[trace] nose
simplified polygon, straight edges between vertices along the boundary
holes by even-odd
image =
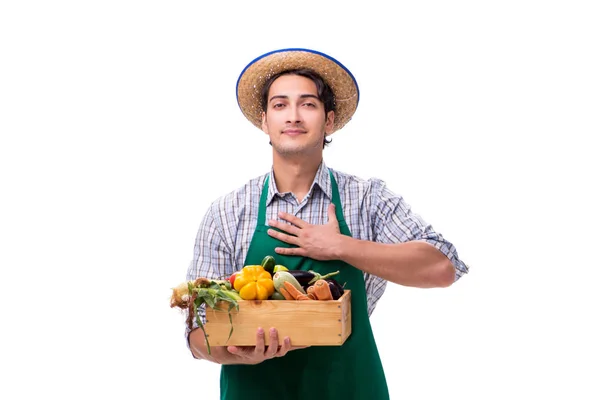
[[[298,107],[289,107],[288,110],[289,110],[288,119],[287,123],[292,124],[299,124],[301,121],[301,114],[299,111]]]

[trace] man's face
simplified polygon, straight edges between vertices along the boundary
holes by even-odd
[[[305,153],[322,152],[324,136],[332,131],[334,118],[334,114],[331,110],[326,119],[324,105],[318,98],[316,86],[312,80],[298,75],[283,75],[275,80],[270,87],[267,99],[267,112],[263,114],[262,130],[269,135],[273,147],[280,155],[297,155]]]

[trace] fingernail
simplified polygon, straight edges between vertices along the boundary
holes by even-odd
[[[258,333],[260,334],[264,334],[264,331],[262,327],[259,327],[258,329]]]
[[[270,332],[271,334],[275,334],[276,333],[276,329],[274,328],[270,328]]]

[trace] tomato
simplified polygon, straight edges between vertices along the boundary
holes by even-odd
[[[229,277],[229,283],[230,281],[232,287],[233,289],[235,279],[237,275],[237,272],[233,274]]]

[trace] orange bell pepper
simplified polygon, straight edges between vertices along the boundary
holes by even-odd
[[[234,282],[234,288],[239,294],[242,299],[247,300],[266,300],[273,294],[275,290],[271,274],[259,265],[249,265],[244,267],[237,273]]]

